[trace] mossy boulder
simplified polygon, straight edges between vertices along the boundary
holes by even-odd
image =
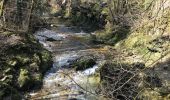
[[[74,64],[70,65],[75,68],[77,71],[80,70],[84,70],[88,68],[93,67],[96,63],[95,59],[93,58],[95,57],[88,56],[84,56],[77,59],[77,60],[72,63]]]
[[[45,49],[44,49],[42,45],[38,43],[31,33],[26,34],[22,33],[23,34],[19,34],[15,33],[17,34],[16,37],[19,38],[23,38],[20,40],[16,41],[16,43],[15,44],[11,43],[4,44],[1,46],[0,47],[0,67],[0,100],[2,97],[2,99],[10,97],[14,97],[15,100],[18,100],[17,97],[22,97],[19,95],[24,95],[20,93],[25,93],[25,92],[35,88],[36,89],[40,88],[42,85],[42,81],[44,73],[52,66],[52,57],[50,52]],[[5,37],[7,41],[11,36],[9,35]],[[12,94],[14,96],[11,96],[11,92]],[[14,42],[12,41],[11,41],[9,42]]]

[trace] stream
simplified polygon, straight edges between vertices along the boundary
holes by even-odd
[[[105,57],[104,52],[108,52],[100,45],[92,44],[89,39],[91,37],[91,33],[87,33],[83,31],[80,29],[76,29],[76,27],[67,27],[64,25],[59,25],[59,26],[49,30],[47,29],[42,29],[36,32],[35,36],[43,46],[47,49],[52,52],[53,58],[53,65],[51,69],[45,74],[43,81],[43,86],[41,90],[30,93],[30,96],[32,100],[40,100],[44,99],[51,100],[103,100],[105,99],[101,96],[97,95],[98,88],[100,80],[100,76],[95,73],[98,71],[99,67],[104,61]],[[96,59],[96,64],[91,68],[86,69],[82,71],[77,71],[69,66],[71,62],[83,56],[94,56]]]

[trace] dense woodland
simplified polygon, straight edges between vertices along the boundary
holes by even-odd
[[[23,99],[38,100],[50,99],[54,100],[134,100],[170,100],[170,0],[0,0],[0,12],[1,16],[0,23],[0,99],[5,100],[19,100]],[[65,94],[59,95],[59,98],[45,96],[51,94],[44,92],[37,92],[38,95],[33,97],[30,93],[38,91],[43,91],[44,81],[46,74],[56,64],[55,59],[62,53],[66,54],[71,51],[80,52],[81,56],[72,61],[68,60],[69,64],[61,66],[59,66],[67,70],[67,66],[77,74],[101,62],[98,67],[95,73],[87,77],[98,77],[92,81],[100,80],[97,85],[97,89],[92,92],[88,90],[88,86],[85,88],[70,76],[68,76],[83,92],[85,95],[85,99],[74,98],[70,98],[58,99]],[[44,35],[42,34],[46,29],[55,31],[57,33],[46,33],[49,35]],[[66,37],[57,40],[54,34],[66,35]],[[60,32],[60,26],[63,25],[68,29]],[[76,34],[81,33],[88,33],[84,36],[81,34],[81,36],[71,34],[72,31]],[[46,46],[43,44],[39,37],[45,39]],[[57,83],[58,87],[62,87],[64,83]],[[46,47],[49,42],[52,50]],[[94,96],[96,98],[88,98],[89,94]],[[71,31],[67,32],[69,29],[74,27]],[[81,30],[81,32],[74,32],[76,30]],[[76,51],[73,47],[79,48]],[[40,31],[40,34],[35,34]],[[64,73],[66,76],[68,73]]]

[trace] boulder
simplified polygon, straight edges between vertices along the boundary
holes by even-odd
[[[88,56],[84,56],[79,58],[70,65],[75,68],[77,71],[80,70],[84,70],[88,68],[93,67],[96,63],[95,59],[93,58],[95,57]]]

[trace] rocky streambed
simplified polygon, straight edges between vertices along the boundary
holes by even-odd
[[[41,90],[30,93],[30,99],[35,99],[40,100],[44,99],[57,100],[99,100],[99,99],[103,100],[104,98],[101,96],[97,94],[100,78],[99,74],[97,73],[100,65],[104,62],[105,57],[105,53],[107,53],[108,52],[106,48],[101,48],[101,45],[96,45],[91,42],[92,38],[90,33],[83,32],[82,30],[76,30],[75,28],[71,27],[67,27],[63,25],[60,25],[60,26],[51,30],[45,29],[40,30],[35,33],[35,36],[43,46],[47,49],[52,52],[53,58],[53,65],[51,69],[46,73],[43,82],[43,86]]]

